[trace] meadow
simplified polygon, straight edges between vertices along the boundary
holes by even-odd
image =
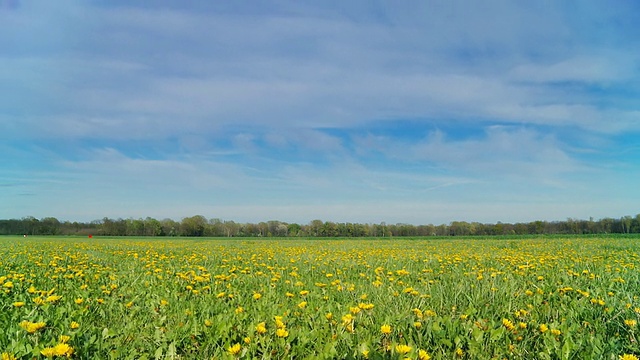
[[[636,359],[640,353],[637,324],[640,316],[640,238],[601,237],[398,239],[319,240],[315,239],[202,239],[1,237],[0,245],[0,359],[64,358],[87,359],[446,359]]]

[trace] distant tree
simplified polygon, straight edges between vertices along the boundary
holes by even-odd
[[[287,231],[289,236],[300,236],[301,227],[299,224],[295,223],[292,223],[288,225],[288,229]]]

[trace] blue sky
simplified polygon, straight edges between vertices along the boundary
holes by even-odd
[[[636,1],[402,1],[38,1],[0,0],[0,218],[43,217],[85,221],[110,217],[181,218],[194,215],[246,222],[276,220],[305,223],[315,219],[346,222],[437,224],[453,221],[508,222],[616,217],[640,213],[640,22],[640,4]]]

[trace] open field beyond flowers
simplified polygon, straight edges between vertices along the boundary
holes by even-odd
[[[251,239],[214,240],[210,239],[105,239],[0,237],[0,359],[64,358],[87,359],[226,359],[343,358],[366,359],[635,359],[640,353],[637,324],[640,317],[640,239],[608,237],[517,239],[273,240]]]

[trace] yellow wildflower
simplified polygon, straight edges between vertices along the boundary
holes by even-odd
[[[228,353],[232,355],[236,355],[240,353],[241,349],[241,345],[240,343],[236,343],[235,345],[229,347],[228,349]]]
[[[283,328],[278,328],[276,331],[276,336],[281,337],[279,338],[284,338],[288,336],[288,334],[289,334],[287,330]]]
[[[422,349],[418,351],[418,356],[419,360],[431,360],[431,356],[424,350],[423,351]]]
[[[640,360],[639,358],[634,355],[630,354],[619,355],[619,360]]]
[[[503,318],[502,321],[503,326],[508,330],[511,331],[515,330],[515,327],[513,323],[509,320],[505,318]]]
[[[413,348],[407,345],[406,345],[398,344],[400,345],[396,345],[395,349],[397,353],[401,354],[402,355],[409,353],[412,349]]]
[[[34,333],[39,330],[45,327],[47,323],[41,322],[33,323],[29,321],[25,320],[18,325],[21,327],[29,333]]]
[[[382,325],[380,329],[381,329],[382,334],[390,334],[392,330],[390,325],[385,324],[383,325]]]
[[[266,325],[263,321],[256,326],[256,330],[259,334],[263,334],[267,332]]]
[[[73,354],[74,350],[71,346],[65,343],[60,343],[53,347],[54,353],[54,355],[59,356],[70,356]]]
[[[16,357],[12,354],[5,352],[1,354],[0,357],[1,360],[16,360]]]
[[[70,328],[73,329],[78,329],[80,326],[80,324],[74,321],[72,321],[70,325]]]

